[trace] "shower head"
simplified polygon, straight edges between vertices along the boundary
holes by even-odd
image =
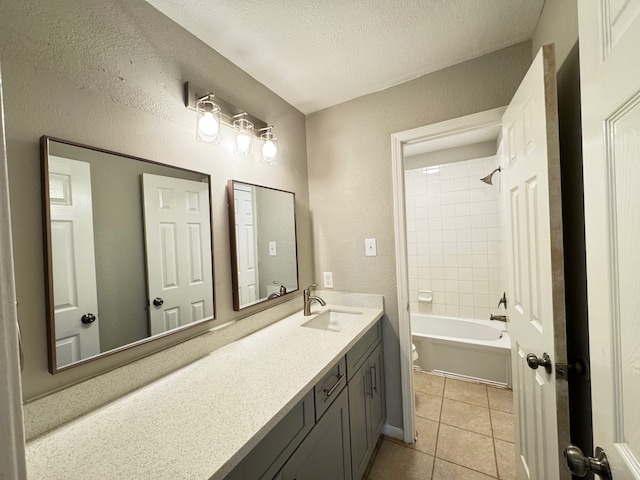
[[[489,185],[493,185],[492,180],[493,175],[497,172],[501,172],[501,168],[499,167],[494,170],[488,175],[479,180]]]

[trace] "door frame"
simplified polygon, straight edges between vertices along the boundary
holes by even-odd
[[[409,313],[409,293],[407,251],[406,218],[404,174],[404,146],[433,140],[439,140],[502,125],[502,117],[506,109],[506,106],[392,134],[391,141],[393,194],[394,212],[395,247],[399,333],[403,422],[403,442],[408,443],[415,443],[415,407],[413,391],[413,369],[411,327]]]
[[[2,82],[0,76],[0,300],[0,357],[7,368],[0,368],[0,385],[7,388],[0,388],[0,438],[7,439],[0,451],[0,478],[26,479],[26,465],[20,366],[20,351],[16,299],[9,202],[9,191],[8,170],[5,143],[4,108],[2,90]]]

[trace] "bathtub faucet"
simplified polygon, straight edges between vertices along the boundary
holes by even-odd
[[[498,321],[507,322],[507,316],[505,315],[497,315],[491,314],[490,316],[490,320],[494,321]]]

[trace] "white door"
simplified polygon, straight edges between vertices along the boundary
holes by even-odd
[[[640,232],[640,0],[622,1],[578,1],[580,49],[585,203],[585,225],[587,260],[587,276],[594,445],[603,447],[611,464],[615,480],[640,479],[640,321],[640,251],[638,247]]]
[[[234,184],[234,202],[237,256],[238,266],[238,297],[240,301],[240,306],[250,305],[258,299],[258,291],[257,244],[255,224],[255,206],[253,188],[249,185]]]
[[[95,260],[90,165],[88,163],[49,155],[49,199],[50,203],[52,264],[56,349],[56,367],[59,368],[100,353],[99,328]]]
[[[512,340],[512,361],[514,400],[516,413],[516,470],[518,479],[552,480],[570,478],[569,472],[563,464],[561,451],[569,439],[567,381],[556,379],[555,362],[566,362],[564,280],[558,127],[554,47],[546,45],[537,55],[503,117],[504,159],[508,213],[508,271],[511,296],[508,307]],[[546,353],[552,366],[549,372],[542,366],[536,369],[530,368],[527,361],[529,353],[542,360]]]
[[[148,277],[150,324],[150,335],[156,335],[201,320],[213,318],[213,288],[210,222],[209,187],[207,183],[147,174],[143,174],[144,207],[147,273]]]

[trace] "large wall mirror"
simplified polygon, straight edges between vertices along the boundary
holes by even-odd
[[[214,303],[210,179],[208,175],[49,137],[42,137],[43,208],[46,266],[49,356],[50,372],[55,373],[81,363],[214,319]]]
[[[294,193],[232,180],[229,180],[228,187],[230,234],[234,309],[239,310],[261,302],[275,299],[298,290],[298,276]]]

